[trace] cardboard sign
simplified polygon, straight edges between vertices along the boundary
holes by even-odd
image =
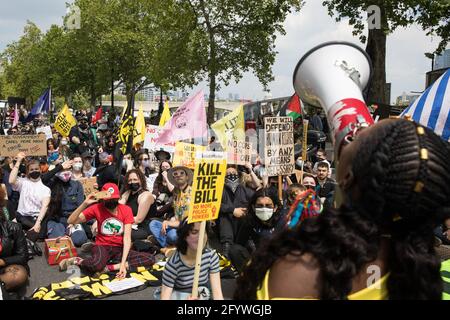
[[[185,166],[191,169],[195,169],[195,162],[196,152],[200,152],[205,151],[206,147],[197,145],[180,142],[176,142],[175,151],[173,161],[173,166]]]
[[[274,176],[291,175],[294,171],[295,167],[294,150],[293,123],[293,119],[290,117],[267,117],[264,119],[265,137],[265,165],[268,176]]]
[[[76,125],[77,123],[76,119],[74,118],[67,105],[65,105],[58,115],[55,122],[54,126],[57,131],[64,137],[70,136],[69,135],[70,131],[72,127]]]
[[[218,218],[223,190],[227,164],[226,159],[226,153],[218,152],[208,152],[200,152],[196,154],[196,161],[192,186],[191,201],[191,205],[189,206],[188,219],[189,223],[211,220],[217,219]]]
[[[305,161],[307,160],[307,139],[308,125],[309,121],[307,120],[303,120],[303,134],[302,151],[302,160]]]
[[[28,156],[47,156],[46,136],[41,134],[42,135],[18,135],[0,136],[0,156],[9,156],[14,157],[20,152],[24,152]]]
[[[229,164],[244,165],[251,162],[251,158],[252,152],[251,145],[249,142],[234,140],[229,140],[227,147],[227,163]]]
[[[97,183],[96,178],[97,177],[92,177],[90,178],[83,178],[79,180],[78,181],[83,185],[84,193],[85,197],[86,197],[93,192],[97,191],[97,189],[93,186]]]
[[[152,150],[159,151],[157,150],[162,150],[173,153],[175,150],[175,143],[163,145],[157,144],[156,141],[162,129],[161,127],[153,125],[147,125],[146,128],[146,133],[144,143],[144,148],[145,148],[152,151]]]
[[[151,192],[153,192],[153,190],[154,184],[158,176],[158,173],[154,173],[156,174],[151,174],[147,177],[146,178],[147,186],[147,190]]]
[[[49,139],[53,138],[52,131],[50,127],[51,126],[43,126],[45,127],[40,127],[36,128],[36,133],[38,134],[42,132],[45,133],[47,139]]]

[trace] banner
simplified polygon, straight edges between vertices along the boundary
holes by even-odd
[[[154,125],[147,125],[146,128],[146,132],[144,142],[144,146],[142,146],[150,151],[158,151],[162,149],[162,150],[173,153],[175,151],[175,147],[176,143],[175,142],[166,144],[165,145],[157,144],[156,142],[158,137],[162,130],[162,128],[158,126]]]
[[[138,143],[140,143],[145,140],[146,128],[144,115],[143,111],[142,104],[141,104],[136,121],[135,119],[133,138],[133,145],[135,145]]]
[[[78,181],[82,184],[84,192],[85,197],[86,197],[90,194],[95,191],[99,191],[93,186],[97,184],[97,179],[96,177],[92,177],[90,178],[83,178],[79,180]]]
[[[244,165],[251,162],[251,158],[252,152],[251,144],[249,142],[234,140],[229,140],[226,147],[227,153],[227,163],[229,164]]]
[[[0,156],[7,156],[14,157],[20,152],[24,152],[26,156],[47,156],[47,152],[46,137],[43,135],[11,135],[7,136],[0,136]]]
[[[264,119],[265,137],[265,165],[268,176],[272,176],[291,175],[294,171],[295,167],[294,150],[293,123],[293,119],[290,117],[267,117]]]
[[[227,148],[229,140],[244,140],[245,138],[244,113],[243,104],[223,118],[217,121],[211,125],[211,127],[217,135],[217,137],[224,149]]]
[[[173,166],[185,166],[191,169],[195,169],[196,152],[201,152],[206,150],[206,147],[197,145],[180,142],[176,142],[175,151],[173,161]]]
[[[204,94],[203,90],[201,90],[194,95],[190,96],[188,100],[181,106],[177,110],[165,125],[157,140],[157,144],[163,144],[195,138],[203,137],[207,137],[208,131],[206,117],[206,112],[204,104]]]
[[[46,139],[50,139],[53,138],[52,131],[50,126],[43,126],[45,127],[40,127],[36,128],[36,133],[38,134],[42,132],[45,133],[46,137]]]
[[[69,106],[65,105],[58,115],[55,122],[54,126],[57,131],[64,137],[68,137],[70,132],[71,128],[77,124],[76,120],[70,112],[68,107]]]
[[[196,161],[192,186],[191,203],[188,214],[188,222],[190,223],[217,219],[220,211],[221,201],[224,185],[224,181],[226,173],[227,163],[225,158],[227,154],[220,152],[214,152],[209,151],[205,152],[198,152],[196,155]]]

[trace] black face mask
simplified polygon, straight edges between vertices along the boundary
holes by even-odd
[[[105,201],[104,204],[105,207],[110,210],[114,210],[118,205],[118,201],[116,200],[111,200],[109,201]]]
[[[138,191],[140,188],[140,184],[138,183],[130,183],[129,186],[130,190],[134,192]]]
[[[87,124],[80,124],[79,127],[80,128],[83,130],[85,130],[89,127],[88,126]]]
[[[38,179],[41,175],[42,174],[38,171],[34,171],[30,173],[29,172],[29,177],[35,180]]]
[[[234,182],[239,179],[239,175],[237,174],[229,174],[225,177],[228,181],[233,182]]]

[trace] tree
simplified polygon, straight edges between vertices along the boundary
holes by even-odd
[[[43,35],[40,29],[33,23],[28,20],[24,29],[24,33],[19,40],[7,45],[1,56],[3,70],[4,84],[3,92],[5,96],[18,96],[26,98],[28,104],[32,104],[34,99],[40,96],[47,85],[42,79],[40,74],[39,65],[35,63],[35,59],[40,49],[41,40]]]
[[[422,27],[429,35],[434,34],[442,38],[435,52],[438,53],[445,49],[449,39],[450,2],[439,0],[326,0],[322,3],[329,8],[328,9],[330,16],[336,15],[336,21],[340,21],[343,18],[348,17],[350,25],[354,28],[353,35],[359,35],[362,42],[367,43],[366,50],[372,60],[373,68],[373,76],[367,99],[369,103],[390,103],[390,101],[386,101],[386,73],[385,69],[386,51],[386,40],[387,36],[399,27],[406,27],[411,24],[416,23]],[[375,19],[379,19],[379,28],[375,25],[369,24],[368,36],[363,34],[365,25],[365,11],[374,8],[374,15],[370,14],[371,20]],[[379,17],[375,16],[379,13]]]
[[[263,1],[241,0],[184,0],[181,4],[187,3],[190,7],[195,18],[194,25],[188,25],[194,30],[191,39],[191,53],[195,55],[190,61],[199,65],[199,71],[198,80],[209,79],[208,123],[214,122],[214,103],[216,91],[220,89],[220,82],[228,85],[231,79],[238,81],[242,78],[243,73],[252,70],[266,90],[269,82],[274,80],[271,69],[276,55],[275,46],[276,33],[285,34],[283,23],[288,13],[293,9],[299,10],[302,4],[302,0],[267,0]]]

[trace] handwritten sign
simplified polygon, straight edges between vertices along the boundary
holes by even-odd
[[[195,169],[195,160],[196,152],[205,151],[206,147],[202,146],[191,144],[181,142],[177,142],[175,148],[175,152],[173,160],[173,166],[185,166],[191,169]]]
[[[274,176],[291,175],[294,171],[295,167],[294,150],[293,123],[293,119],[290,117],[267,117],[264,119],[265,137],[265,164],[268,176]]]
[[[156,143],[156,141],[162,129],[161,127],[153,125],[147,125],[146,128],[146,133],[144,141],[144,148],[148,149],[149,150],[163,150],[169,152],[174,152],[175,148],[175,143],[168,144],[162,145]]]
[[[45,127],[40,127],[36,128],[36,133],[38,134],[42,132],[43,133],[45,133],[47,139],[51,139],[53,137],[51,128],[49,127],[51,126],[43,126]]]
[[[211,220],[214,220],[218,218],[223,190],[227,164],[226,159],[226,154],[221,152],[197,152],[196,158],[191,197],[191,205],[189,206],[188,219],[189,223]]]
[[[93,186],[97,183],[96,178],[97,177],[93,177],[89,178],[83,178],[79,180],[78,181],[83,185],[84,193],[85,197],[86,197],[93,192],[98,190]]]
[[[20,152],[24,152],[28,156],[47,156],[46,136],[41,134],[42,135],[20,135],[0,136],[0,156],[16,156]]]
[[[244,165],[251,162],[251,158],[252,152],[250,143],[240,140],[228,140],[227,149],[227,163],[229,164]]]

